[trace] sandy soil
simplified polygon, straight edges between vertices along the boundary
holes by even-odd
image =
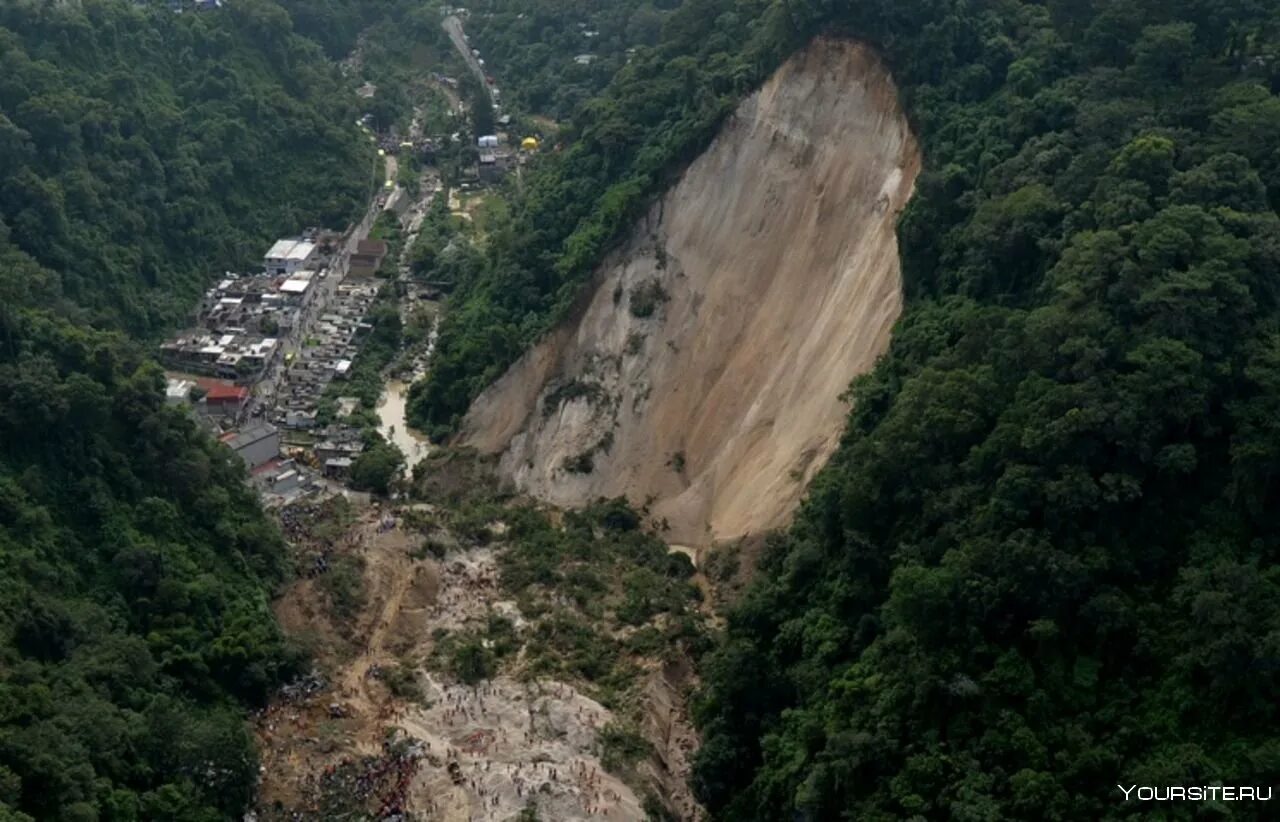
[[[520,488],[556,505],[578,506],[601,496],[625,495],[668,523],[670,541],[695,547],[784,525],[808,483],[836,447],[848,408],[839,395],[884,352],[902,303],[895,221],[912,192],[921,159],[887,70],[870,50],[850,42],[820,39],[788,62],[738,110],[712,145],[653,209],[621,251],[598,273],[598,285],[574,318],[530,351],[473,404],[460,441],[500,457],[500,471]],[[643,291],[659,295],[649,316],[637,316]]]

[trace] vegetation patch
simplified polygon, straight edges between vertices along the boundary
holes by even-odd
[[[514,626],[510,620],[492,613],[484,630],[470,630],[446,633],[438,637],[429,662],[435,669],[447,672],[463,683],[473,685],[496,676],[503,661],[519,649],[519,643]]]
[[[601,401],[605,396],[605,392],[599,384],[575,378],[560,384],[544,395],[542,402],[542,412],[545,418],[557,412],[566,404],[584,398],[593,403]]]
[[[601,749],[601,763],[606,770],[616,774],[631,769],[639,760],[652,754],[653,750],[650,744],[633,725],[617,722],[611,722],[602,729],[599,735],[599,742]]]
[[[648,318],[652,316],[671,298],[659,280],[652,278],[632,288],[628,303],[629,313],[638,318]]]

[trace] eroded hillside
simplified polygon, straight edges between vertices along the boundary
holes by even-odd
[[[600,496],[625,495],[670,525],[669,540],[696,545],[782,525],[837,442],[847,407],[839,398],[853,377],[868,370],[885,348],[902,304],[895,218],[910,196],[921,159],[886,68],[870,50],[851,42],[820,38],[781,67],[762,89],[743,102],[708,151],[695,162],[600,272],[593,293],[576,316],[530,351],[474,403],[463,425],[462,442],[501,456],[501,471],[523,490],[557,505],[578,506]]]

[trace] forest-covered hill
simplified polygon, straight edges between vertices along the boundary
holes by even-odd
[[[367,194],[371,149],[355,128],[351,96],[317,45],[292,33],[286,13],[272,0],[239,0],[214,13],[174,15],[163,2],[144,7],[124,0],[89,0],[72,4],[19,0],[0,7],[0,820],[239,819],[254,787],[258,766],[243,714],[300,663],[283,639],[268,608],[270,592],[285,574],[284,545],[244,482],[243,463],[163,402],[163,376],[135,338],[148,338],[183,318],[206,283],[224,269],[255,262],[274,235],[310,224],[344,225]]]
[[[1280,750],[1273,731],[1280,702],[1280,501],[1274,476],[1280,464],[1280,219],[1280,6],[1257,2],[1006,2],[865,2],[830,23],[884,47],[924,144],[926,170],[899,232],[909,299],[887,358],[855,388],[847,436],[792,529],[773,540],[754,587],[730,617],[726,642],[708,663],[700,714],[705,736],[695,785],[716,819],[1098,819],[1154,814],[1151,804],[1125,803],[1115,785],[1272,785],[1280,775]],[[1232,806],[1235,818],[1265,818],[1264,805]],[[1209,808],[1166,806],[1178,818]]]
[[[660,40],[664,23],[672,10],[680,5],[679,0],[550,0],[479,0],[468,4],[467,31],[473,45],[499,70],[505,100],[526,111],[567,120],[579,106],[601,91],[627,60],[631,49],[656,45]]]
[[[313,42],[292,33],[288,16],[273,0],[242,0],[210,14],[171,14],[164,3],[141,7],[123,0],[89,0],[71,5],[20,0],[0,5],[0,214],[3,218],[0,248],[16,248],[50,274],[0,277],[0,298],[7,304],[53,306],[91,322],[149,335],[185,316],[208,279],[223,268],[256,263],[272,236],[308,225],[345,226],[369,191],[369,149],[353,140],[354,97],[340,92],[338,72]]]

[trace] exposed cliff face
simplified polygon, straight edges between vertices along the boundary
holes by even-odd
[[[869,370],[888,344],[890,330],[901,309],[899,258],[894,229],[896,216],[911,194],[921,159],[886,69],[871,51],[855,43],[820,39],[785,64],[758,93],[745,100],[717,139],[636,229],[630,241],[599,273],[594,293],[579,315],[540,343],[476,400],[464,423],[462,442],[501,456],[501,471],[527,492],[558,505],[575,506],[602,496],[626,495],[669,522],[671,541],[697,545],[781,526],[798,503],[807,483],[835,448],[848,408],[839,398],[854,376]]]

